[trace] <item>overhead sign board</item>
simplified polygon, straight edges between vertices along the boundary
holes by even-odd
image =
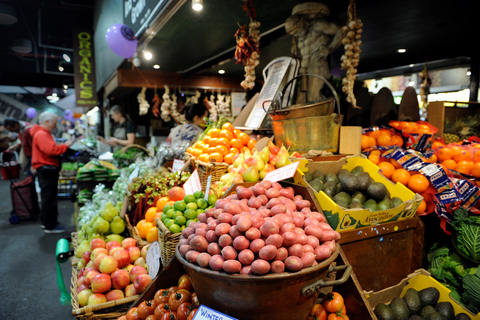
[[[134,32],[137,37],[151,24],[152,20],[160,11],[170,0],[123,0],[124,6],[123,5],[124,17],[124,24],[128,25]]]
[[[98,101],[97,103],[95,68],[94,49],[94,32],[91,30],[75,30],[74,35],[74,55],[73,59],[74,69],[74,77],[76,100],[76,107],[92,108],[98,105]]]

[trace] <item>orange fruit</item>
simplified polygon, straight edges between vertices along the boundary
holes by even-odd
[[[421,193],[428,189],[430,183],[429,182],[426,177],[422,174],[414,174],[409,179],[407,184],[408,188],[417,193]]]
[[[222,138],[218,138],[217,142],[217,146],[220,145],[225,146],[227,149],[230,148],[230,139],[224,138],[226,137],[220,137]]]
[[[211,137],[207,135],[202,139],[204,140],[202,140],[204,144],[210,144]]]
[[[401,147],[402,146],[404,141],[403,142],[403,138],[399,135],[394,135],[391,137],[391,141],[392,145],[396,145]]]
[[[386,177],[388,179],[390,179],[395,170],[395,168],[391,162],[384,161],[379,163],[378,166],[380,168],[382,175]]]
[[[256,140],[252,139],[247,143],[247,147],[251,150],[255,147],[256,143]]]
[[[413,123],[409,122],[405,122],[401,125],[401,129],[403,133],[413,133],[414,131],[414,127],[410,125]]]
[[[457,164],[457,162],[455,160],[451,159],[446,159],[448,160],[444,160],[441,164],[445,166],[448,169],[455,169],[455,168]]]
[[[229,148],[228,148],[223,145],[219,145],[215,147],[216,151],[217,152],[221,154],[223,156],[224,156],[229,153]]]
[[[203,153],[199,156],[199,160],[206,163],[207,162],[209,162],[209,154],[205,153]]]
[[[193,153],[194,148],[191,146],[189,147],[187,147],[186,152],[193,155],[194,151]]]
[[[239,139],[242,143],[244,146],[248,146],[247,145],[250,140],[250,139],[249,135],[243,132],[241,132],[241,133],[237,135],[237,139]]]
[[[230,150],[230,153],[236,154],[240,153],[239,149],[232,147],[228,150]]]
[[[361,135],[361,148],[362,150],[366,149],[370,147],[370,141],[369,136],[365,135]]]
[[[434,150],[439,149],[437,148],[442,147],[445,145],[442,142],[438,141],[434,141],[431,148]]]
[[[438,160],[442,162],[446,160],[452,159],[453,155],[451,148],[447,147],[444,147],[437,149],[437,154]]]
[[[395,159],[391,158],[390,161],[395,168],[398,169],[402,168],[402,167]]]
[[[242,134],[242,131],[238,129],[234,129],[234,133],[233,131],[234,135],[234,138],[238,138],[238,136],[241,132]]]
[[[473,164],[471,168],[470,174],[476,178],[480,178],[480,162],[477,162]]]
[[[375,154],[379,156],[380,158],[381,154],[381,151],[377,149],[376,150],[372,150],[371,153],[371,154]]]
[[[402,168],[397,168],[393,173],[391,177],[391,180],[395,183],[399,182],[400,183],[406,186],[411,176],[409,172],[406,170]]]
[[[471,161],[459,161],[454,169],[454,170],[463,174],[470,175],[471,170],[473,166],[473,162]]]
[[[158,241],[158,230],[156,226],[154,226],[149,229],[148,230],[145,239],[148,241],[146,242],[153,243],[154,241]]]
[[[432,154],[427,160],[431,163],[436,163],[438,160],[437,156],[435,155],[437,154]]]
[[[375,131],[370,131],[366,133],[366,135],[375,139],[377,139],[380,135],[381,134],[380,130],[373,130]]]
[[[223,130],[220,130],[219,135],[220,138],[226,138],[227,140],[231,140],[233,137],[233,133],[230,131],[225,129],[221,129]]]
[[[379,163],[379,158],[380,158],[377,154],[371,153],[368,157],[368,158],[372,163],[377,164]]]
[[[153,224],[152,222],[149,222],[144,219],[141,219],[137,224],[137,228],[139,235],[142,239],[146,239],[147,234],[149,229],[152,228]]]
[[[422,200],[417,209],[416,213],[419,214],[423,214],[425,212],[427,205],[425,201],[426,200]]]
[[[208,160],[211,162],[223,162],[223,155],[217,152],[214,152],[210,154]]]
[[[480,151],[476,151],[474,154],[473,159],[474,162],[480,162]]]
[[[227,130],[231,132],[233,134],[235,129],[234,129],[233,125],[229,122],[227,122],[222,125],[222,130]]]
[[[452,156],[453,156],[461,152],[462,150],[462,148],[458,145],[453,145],[451,146],[450,147],[451,151],[452,149]]]
[[[153,222],[154,220],[155,215],[157,212],[157,207],[155,206],[148,208],[146,212],[145,213],[145,220],[149,222]]]
[[[230,140],[230,146],[234,148],[241,149],[243,147],[243,143],[238,139],[235,138]]]
[[[387,135],[392,136],[392,132],[390,130],[383,128],[379,130],[381,136],[382,135]]]
[[[464,160],[464,161],[468,161],[473,160],[473,156],[472,156],[471,152],[470,152],[466,150],[461,150],[461,151],[453,156],[453,158],[457,163]]]
[[[412,131],[413,133],[418,132],[419,128],[419,125],[417,123],[413,122],[410,123],[410,128],[414,131]]]
[[[229,164],[232,164],[234,162],[233,159],[234,153],[226,153],[228,154],[224,155],[224,157],[223,161]]]
[[[210,140],[209,146],[212,147],[214,147],[218,145],[219,138],[214,137],[213,136]]]
[[[389,124],[390,126],[395,128],[399,129],[400,125],[401,125],[400,121],[390,121]]]
[[[392,144],[391,136],[386,134],[384,134],[382,133],[377,139],[376,141],[378,146],[391,146]]]
[[[216,128],[213,128],[208,131],[207,135],[213,138],[218,138],[220,133],[220,130]]]

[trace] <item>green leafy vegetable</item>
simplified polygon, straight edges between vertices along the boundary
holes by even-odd
[[[468,211],[462,208],[459,208],[454,213],[454,218],[452,224],[454,231],[452,238],[454,245],[462,256],[475,262],[480,264],[480,217],[469,215]]]
[[[463,279],[463,286],[465,291],[465,295],[469,302],[468,308],[476,313],[480,310],[480,268],[477,268],[476,274],[470,274],[466,275]]]

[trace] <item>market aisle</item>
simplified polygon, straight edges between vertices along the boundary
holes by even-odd
[[[12,207],[10,188],[10,181],[0,180],[0,258],[0,319],[73,319],[71,306],[63,306],[60,302],[60,291],[57,286],[55,252],[57,240],[69,236],[74,229],[73,219],[74,203],[69,200],[59,200],[59,222],[67,228],[68,233],[60,234],[45,234],[41,228],[39,220],[35,221],[25,221],[13,226],[8,221]],[[61,265],[65,286],[69,291],[71,274],[71,265],[69,261]]]

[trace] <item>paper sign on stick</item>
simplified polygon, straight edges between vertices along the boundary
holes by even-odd
[[[201,191],[203,189],[202,188],[199,176],[197,169],[195,169],[195,170],[191,175],[188,180],[184,183],[183,187],[185,192],[185,194],[192,194],[197,191]]]
[[[295,174],[300,163],[301,162],[297,161],[293,163],[275,170],[268,173],[267,174],[264,178],[264,180],[268,180],[272,182],[280,181],[285,179],[292,178]]]
[[[172,169],[173,173],[177,172],[181,170],[185,164],[185,162],[183,160],[175,159],[173,161]]]
[[[193,319],[194,320],[239,320],[236,318],[234,318],[220,312],[207,307],[203,305],[200,305]]]
[[[153,280],[157,275],[160,269],[161,249],[160,245],[158,241],[155,241],[151,243],[151,244],[148,248],[146,257],[146,261],[148,266],[148,273]]]

